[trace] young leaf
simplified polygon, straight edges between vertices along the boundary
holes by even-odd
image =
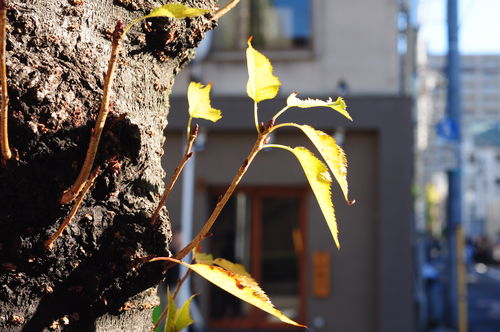
[[[195,8],[189,7],[179,3],[171,3],[169,4],[165,4],[159,7],[154,9],[147,15],[140,19],[144,19],[154,17],[167,17],[179,19],[184,18],[201,16],[210,12],[210,10],[206,9]]]
[[[195,118],[200,118],[208,120],[215,122],[219,120],[222,116],[220,110],[211,107],[209,94],[210,94],[211,85],[210,83],[205,86],[199,83],[191,82],[188,88],[188,95],[189,111],[190,117]]]
[[[182,4],[176,3],[169,3],[171,4],[166,4],[152,10],[149,14],[135,20],[130,23],[124,30],[122,36],[126,34],[131,27],[135,24],[145,19],[155,17],[167,17],[179,19],[191,17],[195,17],[203,15],[211,11],[207,9],[194,8],[186,6]]]
[[[315,196],[326,220],[335,242],[338,248],[340,248],[338,237],[338,231],[334,208],[332,202],[330,189],[332,180],[329,172],[327,166],[322,163],[319,159],[314,156],[314,154],[304,147],[296,147],[296,148],[290,150],[292,151],[299,161],[304,171]]]
[[[248,41],[248,47],[246,51],[247,63],[249,78],[247,84],[247,95],[257,103],[263,100],[272,99],[277,95],[281,84],[278,78],[272,74],[272,66],[269,60],[262,54],[254,49],[251,44],[251,37]]]
[[[241,264],[231,262],[223,258],[216,258],[214,261],[215,264],[225,269],[226,270],[236,274],[251,278],[250,274],[246,271],[245,267]]]
[[[161,306],[155,306],[152,313],[152,323],[155,324],[160,318],[162,311],[162,310]],[[160,327],[158,327],[153,331],[156,332],[161,332],[161,331]]]
[[[340,186],[344,195],[346,201],[351,204],[348,198],[347,167],[347,161],[345,153],[341,147],[336,142],[334,138],[319,130],[317,130],[307,125],[295,125],[305,133],[321,154]]]
[[[275,308],[267,296],[258,285],[255,280],[250,277],[231,272],[217,266],[202,264],[189,264],[175,259],[164,257],[159,257],[151,260],[151,262],[160,260],[164,260],[176,262],[185,266],[197,273],[204,278],[231,294],[247,302],[276,317],[286,323],[297,326],[306,327],[292,320]]]
[[[190,306],[191,302],[195,295],[193,295],[177,310],[176,310],[174,319],[174,323],[170,331],[173,332],[177,332],[181,331],[186,328],[193,323],[193,321],[190,314]]]
[[[167,315],[165,321],[165,325],[164,332],[173,332],[174,323],[175,319],[175,315],[177,311],[177,307],[176,307],[174,299],[171,293],[169,288],[168,287],[167,296],[168,302],[168,306]]]
[[[212,255],[210,254],[200,252],[196,250],[193,250],[193,252],[194,260],[198,263],[200,263],[209,265],[213,265],[214,263],[214,259]]]
[[[211,254],[204,253],[194,250],[194,260],[198,263],[209,265],[217,265],[223,268],[228,271],[248,277],[251,277],[242,264],[234,263],[223,258],[216,258],[215,260]]]
[[[328,100],[324,101],[317,99],[313,99],[309,98],[304,100],[297,98],[297,93],[292,93],[287,99],[287,106],[290,107],[308,108],[317,107],[329,107],[337,111],[343,115],[347,118],[352,121],[351,117],[347,111],[347,108],[344,100],[339,96],[335,102],[330,97]]]

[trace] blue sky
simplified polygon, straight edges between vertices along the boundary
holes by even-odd
[[[460,49],[463,54],[500,54],[500,0],[460,0]],[[446,0],[420,0],[419,16],[420,20],[420,31],[428,47],[429,52],[433,54],[444,54],[447,48],[446,33]]]

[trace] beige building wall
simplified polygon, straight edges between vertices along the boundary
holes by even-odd
[[[312,51],[287,51],[263,52],[272,60],[277,75],[283,84],[280,94],[286,96],[295,90],[305,95],[334,95],[339,81],[345,79],[351,95],[393,95],[399,93],[399,58],[397,52],[397,34],[396,23],[398,8],[398,1],[390,0],[316,0],[312,2],[313,20],[313,47]],[[213,93],[220,95],[240,95],[245,93],[247,75],[244,55],[244,51],[235,52],[211,53],[203,63],[201,70],[203,80],[214,82]],[[177,79],[173,95],[185,95],[190,71],[184,70]]]

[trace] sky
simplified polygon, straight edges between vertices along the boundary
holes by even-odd
[[[462,54],[500,54],[500,0],[459,0],[460,6],[459,19],[459,47]],[[420,30],[430,53],[435,54],[441,54],[445,53],[447,48],[446,25],[446,0],[420,0],[419,12]]]

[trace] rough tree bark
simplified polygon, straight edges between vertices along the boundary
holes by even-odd
[[[111,45],[109,33],[119,19],[127,23],[168,1],[136,0],[11,0],[8,15],[7,60],[9,103],[9,139],[17,157],[0,166],[0,331],[44,331],[61,329],[69,331],[147,331],[150,327],[151,308],[158,303],[154,287],[164,276],[160,264],[142,264],[139,258],[151,255],[167,255],[171,232],[166,210],[162,212],[158,226],[150,227],[149,220],[163,188],[163,172],[160,163],[168,110],[168,97],[175,75],[192,57],[194,47],[215,24],[210,15],[193,19],[177,20],[162,18],[152,19],[132,29],[123,43],[112,94],[112,108],[95,162],[102,170],[71,224],[55,242],[53,250],[46,250],[41,244],[54,233],[72,206],[60,206],[59,201],[62,192],[70,186],[77,176],[83,160],[102,95],[103,73],[106,69]],[[214,9],[217,0],[186,0],[181,2],[189,6]]]

